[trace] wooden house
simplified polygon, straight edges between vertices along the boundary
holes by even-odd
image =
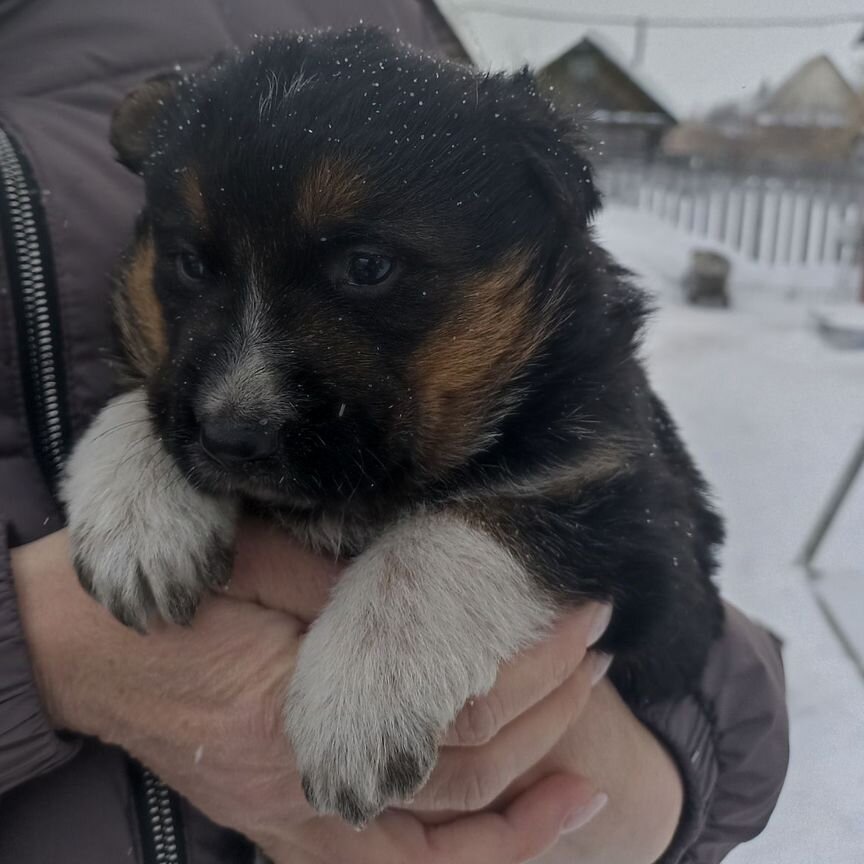
[[[608,160],[626,158],[650,162],[657,154],[664,135],[676,124],[676,120],[643,79],[618,58],[613,48],[594,35],[588,35],[545,66],[540,73],[540,81],[552,87],[552,99],[561,110],[581,112],[591,119],[589,129],[596,148],[595,157]]]
[[[668,133],[663,143],[663,154],[675,160],[762,171],[801,172],[810,174],[864,172],[864,98],[847,80],[829,57],[823,55],[808,60],[775,89],[762,88],[756,98],[746,102],[721,106],[699,122],[685,123]]]

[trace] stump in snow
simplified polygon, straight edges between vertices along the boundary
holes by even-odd
[[[718,253],[702,249],[695,249],[691,254],[690,265],[683,279],[685,299],[689,304],[727,307],[731,304],[728,289],[728,282],[731,266],[728,258]]]

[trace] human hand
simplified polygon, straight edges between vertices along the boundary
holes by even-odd
[[[441,824],[429,825],[405,811],[386,811],[359,833],[334,817],[314,817],[296,830],[285,832],[275,845],[264,847],[275,864],[334,864],[349,861],[353,864],[451,864],[525,864],[536,859],[555,845],[562,833],[571,830],[574,823],[585,823],[584,814],[592,807],[594,788],[585,780],[559,773],[550,775],[535,784],[499,812],[485,812],[461,817]]]
[[[600,638],[609,620],[609,608],[590,604],[564,617],[551,637],[503,667],[492,691],[461,712],[429,781],[410,807],[427,823],[487,807],[497,809],[550,773],[558,772],[589,779],[594,793],[567,833],[537,861],[548,864],[652,864],[669,845],[679,822],[684,792],[676,764],[658,740],[641,724],[604,676],[611,658],[585,650]]]
[[[70,564],[66,533],[60,532],[14,552],[13,567],[24,626],[42,695],[55,724],[118,744],[146,764],[215,821],[243,832],[280,863],[300,864],[349,860],[358,863],[394,864],[412,858],[419,864],[462,861],[521,864],[555,843],[563,827],[585,812],[594,791],[584,780],[552,772],[498,813],[471,816],[430,828],[407,813],[388,813],[360,836],[336,820],[319,818],[305,802],[281,725],[281,703],[305,626],[325,601],[335,570],[323,561],[309,562],[309,556],[276,532],[252,524],[245,546],[241,538],[235,584],[228,596],[208,600],[189,629],[164,625],[145,638],[123,627],[81,590]],[[262,601],[298,609],[304,618],[262,607]],[[286,572],[302,574],[309,565],[312,579],[285,579]],[[303,585],[297,597],[287,598],[285,584]]]
[[[409,808],[432,821],[455,813],[475,811],[503,803],[524,787],[518,780],[542,761],[581,714],[592,688],[604,675],[612,658],[587,650],[603,636],[611,617],[610,605],[590,602],[563,616],[550,636],[501,667],[493,690],[469,702],[458,716],[446,738],[432,775]],[[605,806],[606,796],[597,792],[585,821]]]
[[[611,606],[590,602],[563,617],[551,635],[501,668],[494,688],[487,694],[472,700],[458,716],[443,744],[435,771],[410,808],[430,821],[440,821],[451,811],[476,811],[491,805],[518,778],[546,756],[577,717],[586,701],[592,685],[603,676],[612,658],[586,651],[603,636],[611,616]],[[235,574],[225,595],[285,611],[310,624],[322,607],[328,590],[338,576],[338,568],[320,557],[295,547],[286,560],[284,535],[274,525],[249,519],[241,532],[237,548]],[[302,578],[290,579],[292,567]]]
[[[486,806],[496,810],[552,772],[586,779],[594,793],[556,844],[535,859],[538,864],[653,864],[671,843],[678,825],[683,804],[683,786],[676,764],[662,745],[625,704],[611,683],[602,676],[608,661],[589,653],[576,667],[570,678],[532,707],[504,725],[480,719],[482,723],[496,732],[476,747],[445,747],[433,776],[412,805],[424,821],[431,822]],[[556,655],[551,646],[579,636],[580,621],[567,618],[552,639],[505,667],[493,693],[493,705],[506,694],[511,675],[529,681],[528,669],[543,678],[542,666]],[[510,712],[492,709],[494,716],[510,716]],[[480,718],[486,718],[489,706],[481,708]],[[519,674],[522,663],[526,664],[526,676]],[[463,711],[463,724],[470,722]]]
[[[299,618],[248,603],[215,597],[203,604],[191,627],[159,625],[146,637],[123,626],[82,590],[71,566],[66,532],[59,532],[13,552],[13,571],[28,645],[43,701],[55,726],[89,735],[124,748],[214,820],[256,838],[271,826],[287,824],[310,815],[293,769],[292,755],[281,725],[282,695],[291,676],[304,624]],[[289,567],[294,549],[284,542],[282,552]]]

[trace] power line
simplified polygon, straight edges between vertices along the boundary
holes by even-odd
[[[718,17],[712,18],[677,16],[652,16],[636,14],[615,14],[572,12],[512,4],[500,4],[475,0],[458,3],[458,8],[464,11],[498,15],[503,17],[586,24],[600,26],[625,26],[632,27],[648,25],[652,28],[677,29],[721,29],[813,28],[852,24],[864,24],[864,13],[838,13],[831,15],[776,16],[772,17]]]

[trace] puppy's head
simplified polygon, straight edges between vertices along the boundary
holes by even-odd
[[[536,93],[531,76],[486,76],[407,51],[373,30],[275,38],[192,77],[154,79],[129,96],[116,112],[111,136],[120,160],[146,180],[146,202],[119,295],[119,319],[132,365],[147,384],[154,415],[169,449],[193,481],[209,488],[307,508],[359,501],[436,481],[490,445],[504,419],[520,405],[529,371],[543,352],[561,291],[551,285],[556,250],[582,236],[597,203],[589,168],[577,152],[571,131]]]

